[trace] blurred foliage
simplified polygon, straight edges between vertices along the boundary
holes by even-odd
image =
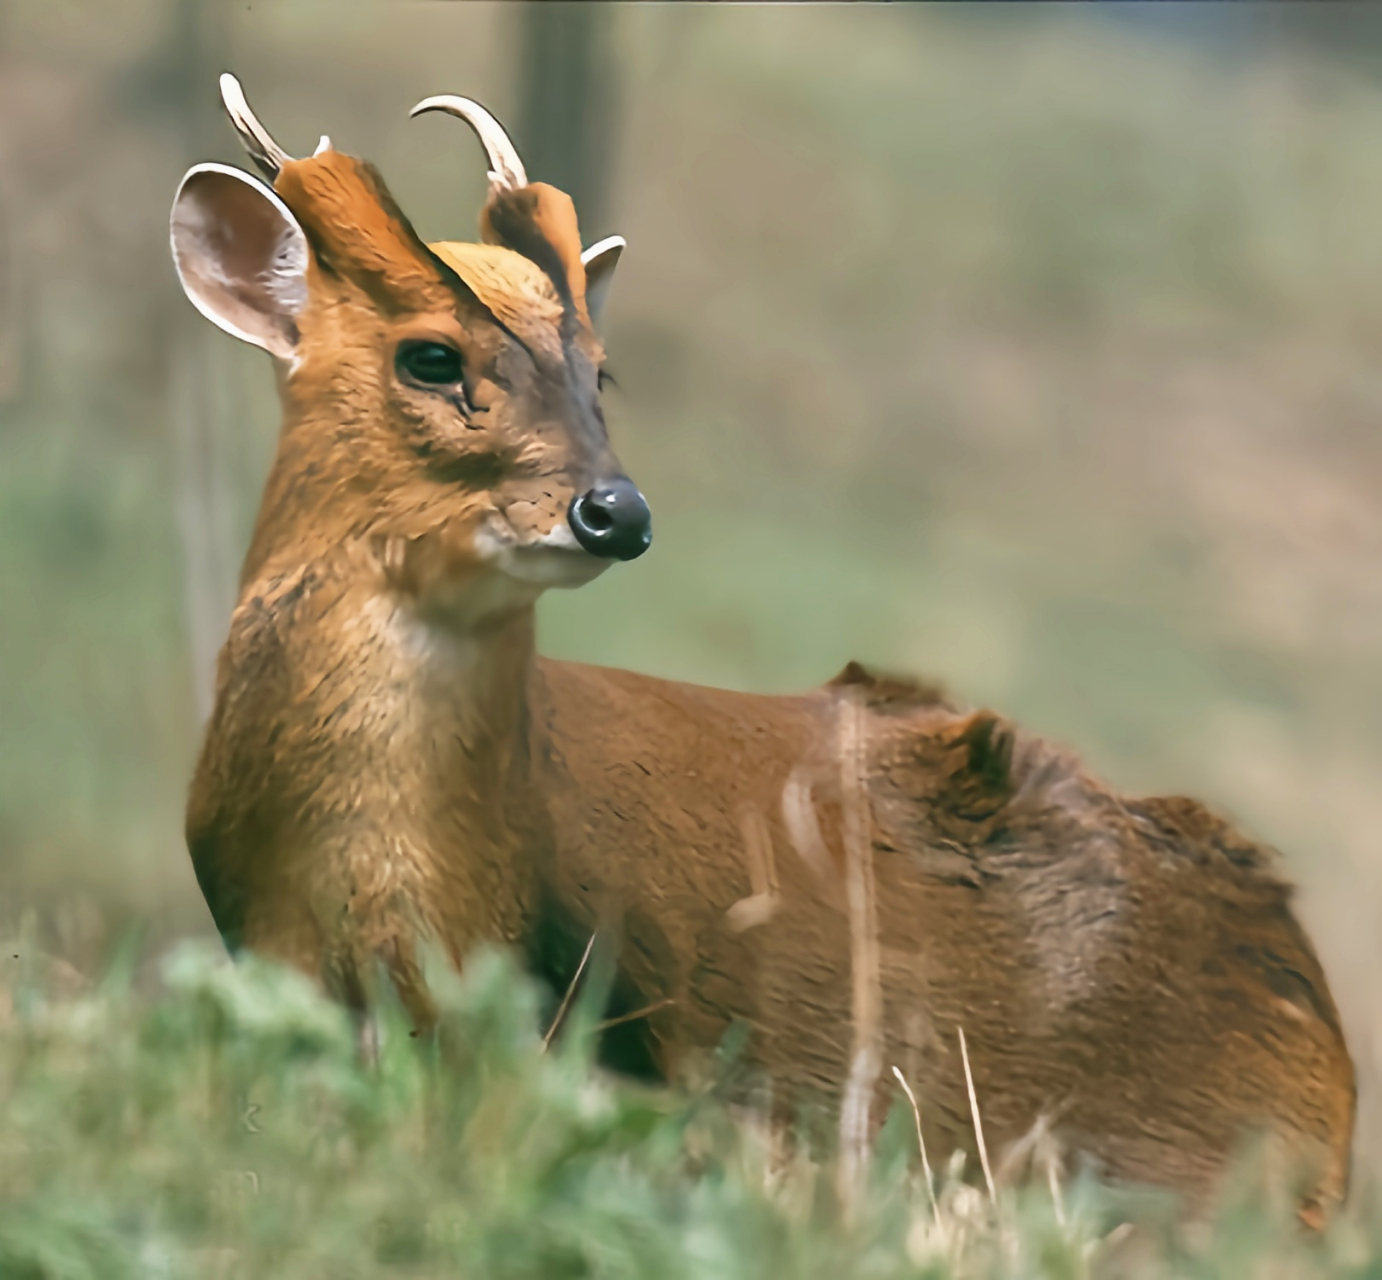
[[[605,1077],[592,1063],[594,1005],[582,996],[549,1053],[541,1048],[538,993],[501,954],[479,953],[461,979],[440,966],[432,978],[444,1011],[437,1038],[419,1044],[396,1009],[384,1010],[377,1064],[364,1065],[347,1015],[294,972],[252,960],[236,966],[205,944],[185,943],[162,959],[161,980],[142,993],[125,962],[95,986],[63,985],[24,936],[6,946],[0,1021],[0,1276],[21,1280],[426,1276],[557,1277],[820,1277],[1135,1277],[1372,1276],[1382,1267],[1382,1235],[1348,1218],[1321,1239],[1306,1238],[1283,1208],[1259,1188],[1233,1196],[1213,1230],[1173,1228],[1162,1203],[1081,1180],[1052,1189],[1001,1189],[995,1205],[951,1168],[942,1176],[934,1212],[917,1167],[911,1114],[900,1097],[878,1138],[866,1188],[848,1214],[835,1199],[832,1161],[722,1103],[713,1079],[694,1096],[675,1096]]]
[[[653,553],[540,608],[547,652],[741,688],[784,691],[824,680],[852,657],[919,673],[1074,745],[1121,786],[1193,792],[1285,848],[1360,1065],[1364,1166],[1382,1152],[1378,1107],[1382,776],[1382,379],[1382,87],[1368,6],[985,6],[615,6],[610,11],[617,88],[607,228],[630,238],[611,305],[609,417],[617,450],[656,512]],[[166,209],[184,168],[203,159],[245,163],[217,109],[214,72],[233,67],[269,128],[297,154],[323,133],[376,163],[424,236],[471,235],[485,184],[478,150],[456,121],[406,119],[411,104],[430,92],[466,92],[517,122],[524,27],[514,5],[352,0],[235,4],[196,0],[5,0],[0,23],[0,921],[36,902],[51,945],[79,959],[99,952],[109,922],[138,917],[155,938],[210,929],[181,841],[181,806],[198,734],[198,699],[272,448],[277,415],[267,363],[199,320],[181,296],[166,255]]]

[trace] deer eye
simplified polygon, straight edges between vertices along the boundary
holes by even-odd
[[[434,385],[452,384],[461,380],[463,369],[462,355],[453,347],[434,341],[411,341],[400,344],[396,357],[397,369],[417,382]]]

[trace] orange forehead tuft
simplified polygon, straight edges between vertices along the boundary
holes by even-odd
[[[540,266],[518,253],[500,246],[465,242],[438,242],[428,246],[447,266],[451,267],[478,298],[500,321],[510,328],[535,320],[554,325],[559,324],[562,314],[562,303],[552,282]]]
[[[538,264],[572,305],[583,322],[589,324],[585,301],[586,276],[581,257],[581,239],[574,204],[568,194],[546,183],[536,182],[514,190],[492,190],[481,216],[482,238],[488,242],[509,248]]]
[[[539,265],[515,251],[496,245],[465,242],[437,242],[428,247],[443,263],[452,269],[496,319],[529,346],[559,357],[561,349],[560,329],[563,313],[563,304],[551,279]]]
[[[402,310],[422,310],[451,305],[450,292],[424,246],[371,166],[331,149],[315,157],[284,162],[273,187],[298,219],[317,252],[333,270],[358,280],[378,303]]]

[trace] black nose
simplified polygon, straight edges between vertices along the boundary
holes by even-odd
[[[568,511],[569,524],[579,543],[589,554],[624,561],[631,560],[642,554],[651,543],[651,513],[644,497],[630,480],[620,477],[599,484],[573,500]]]

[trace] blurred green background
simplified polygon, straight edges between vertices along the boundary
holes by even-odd
[[[270,363],[204,323],[181,296],[166,250],[166,212],[181,172],[203,158],[246,163],[218,110],[215,74],[235,69],[261,118],[291,152],[309,153],[320,134],[375,162],[425,237],[472,236],[485,180],[478,147],[455,120],[406,118],[423,95],[463,92],[509,121],[534,174],[574,185],[588,241],[617,230],[629,239],[609,313],[615,447],[655,508],[654,552],[541,607],[545,651],[675,677],[774,692],[821,682],[851,657],[928,676],[1074,746],[1121,787],[1197,794],[1284,851],[1343,1012],[1363,1083],[1364,1162],[1382,1159],[1377,976],[1382,960],[1382,119],[1382,31],[1372,6],[589,6],[301,0],[224,4],[179,0],[6,0],[0,8],[0,917],[33,908],[56,948],[87,964],[113,928],[138,919],[158,938],[211,930],[181,843],[181,807],[236,573],[278,423]]]

